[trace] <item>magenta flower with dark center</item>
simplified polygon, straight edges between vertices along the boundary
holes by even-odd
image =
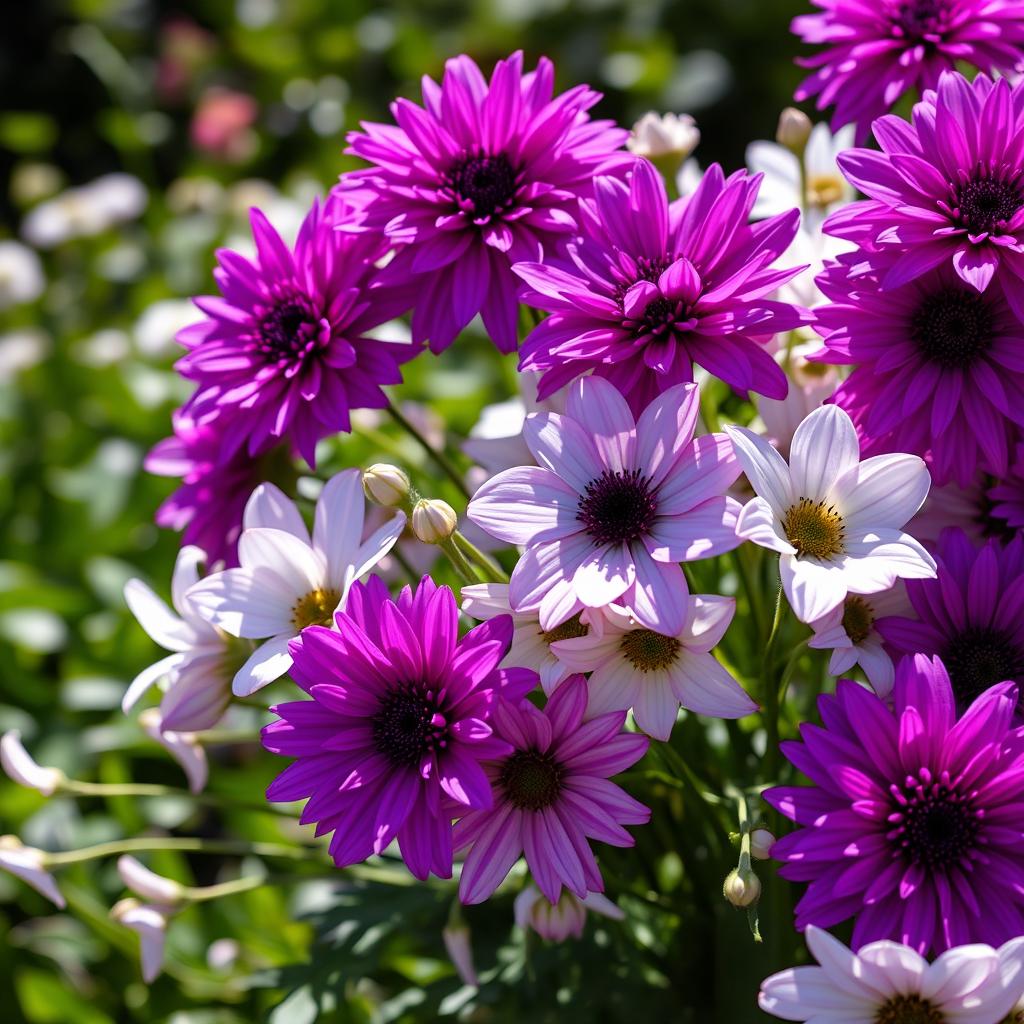
[[[372,331],[408,308],[408,294],[393,286],[382,288],[376,263],[388,252],[387,242],[373,235],[340,231],[336,227],[357,214],[336,194],[322,206],[316,202],[301,227],[294,249],[289,249],[259,210],[250,214],[257,251],[255,262],[229,250],[220,250],[214,276],[224,296],[194,299],[207,318],[180,331],[177,339],[191,350],[177,364],[178,371],[199,385],[183,411],[203,428],[216,422],[221,438],[223,462],[242,449],[251,457],[285,441],[313,467],[317,440],[349,428],[351,408],[383,408],[388,402],[381,385],[400,383],[399,364],[417,354],[414,346],[374,340]]]
[[[846,178],[869,198],[847,205],[824,222],[825,232],[870,248],[886,249],[895,256],[880,283],[892,289],[938,266],[951,265],[962,280],[977,292],[985,292],[1000,267],[1011,274],[1004,286],[1005,297],[1019,319],[1024,320],[1024,195],[1024,86],[980,75],[972,82],[949,70],[913,109],[912,125],[895,116],[880,117],[873,129],[882,152],[857,148],[840,154],[837,161]]]
[[[946,529],[940,536],[935,554],[937,579],[907,581],[907,593],[917,618],[887,617],[878,619],[875,627],[895,654],[921,653],[941,657],[949,674],[959,708],[965,707],[994,684],[1009,680],[1024,689],[1024,536],[1020,535],[1005,545],[995,538],[976,549],[960,529]]]
[[[363,218],[357,229],[382,234],[398,248],[384,279],[412,292],[414,341],[429,341],[433,352],[444,350],[479,312],[492,341],[505,353],[517,348],[518,282],[510,270],[515,261],[560,259],[577,224],[577,198],[591,193],[594,174],[602,167],[615,168],[630,158],[617,151],[628,135],[608,121],[590,121],[588,113],[601,96],[583,85],[554,96],[554,67],[542,58],[533,72],[524,72],[521,51],[497,63],[489,83],[468,55],[447,61],[441,85],[424,77],[423,108],[403,98],[391,105],[397,125],[363,123],[362,131],[349,134],[350,152],[374,166],[344,175],[340,191],[358,195]]]
[[[831,129],[856,122],[859,144],[868,138],[872,120],[887,113],[903,95],[935,88],[943,71],[954,70],[961,61],[988,72],[1011,71],[1019,64],[1024,43],[1024,4],[1017,0],[811,0],[823,12],[798,16],[792,21],[792,31],[809,44],[825,47],[814,56],[798,59],[798,64],[815,70],[798,88],[794,97],[799,103],[816,96],[819,111],[834,105]]]
[[[580,201],[583,236],[569,248],[575,266],[566,271],[541,263],[521,263],[514,268],[527,285],[524,301],[551,314],[524,341],[519,369],[543,372],[537,394],[543,399],[575,378],[591,371],[612,381],[626,397],[635,416],[656,397],[676,384],[692,381],[696,363],[742,392],[753,391],[778,399],[786,397],[786,376],[763,345],[771,335],[793,329],[809,319],[804,310],[766,297],[805,268],[777,269],[773,265],[793,240],[800,219],[794,209],[749,226],[748,221],[761,178],[739,172],[726,179],[717,164],[708,169],[694,195],[669,204],[662,179],[649,162],[637,160],[626,183],[614,177],[598,177],[593,200]]]
[[[1006,291],[1020,286],[1013,277],[979,292],[960,278],[951,266],[939,266],[901,285],[884,289],[881,284],[897,257],[884,252],[865,257],[864,253],[842,254],[817,281],[832,303],[818,308],[816,328],[824,340],[824,348],[808,357],[817,362],[857,366],[835,391],[834,400],[854,420],[865,455],[907,451],[925,458],[934,481],[941,485],[953,480],[966,487],[982,468],[1000,477],[1007,472],[1010,452],[1024,421],[1024,327],[1007,302]]]
[[[513,745],[493,733],[493,715],[500,699],[518,701],[540,682],[531,670],[498,667],[512,643],[511,617],[496,617],[457,638],[458,612],[453,593],[425,576],[415,591],[407,586],[394,601],[377,576],[352,586],[345,609],[335,615],[336,629],[310,626],[290,645],[292,678],[312,698],[273,707],[280,719],[262,730],[263,744],[269,751],[296,759],[267,789],[270,801],[308,800],[300,821],[317,824],[316,835],[334,833],[328,850],[340,868],[383,851],[396,837],[409,871],[422,880],[430,873],[450,878],[452,865],[452,817],[492,805],[491,786],[480,762],[511,754]]]
[[[974,941],[998,945],[1024,933],[1024,866],[1019,853],[1024,830],[1024,728],[1012,724],[1019,693],[1012,683],[1002,683],[981,692],[958,720],[954,707],[954,691],[942,662],[919,655],[902,660],[897,670],[892,712],[880,698],[850,680],[840,680],[835,694],[818,700],[824,727],[807,724],[801,728],[802,741],[782,744],[787,758],[814,783],[811,787],[777,787],[764,793],[767,801],[802,827],[775,842],[771,855],[784,863],[779,874],[790,880],[809,884],[797,907],[797,927],[829,927],[854,916],[853,949],[879,939],[896,939],[923,954]]]

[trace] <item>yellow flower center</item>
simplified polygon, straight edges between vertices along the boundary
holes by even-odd
[[[306,627],[314,625],[331,626],[333,622],[333,614],[340,600],[340,591],[330,588],[312,590],[295,602],[292,609],[292,622],[297,632],[301,632]]]
[[[577,613],[565,622],[548,631],[541,633],[542,639],[549,645],[555,642],[573,638],[578,638],[588,635],[589,627],[581,622],[581,613]]]
[[[796,550],[798,556],[808,556],[820,559],[826,559],[842,553],[844,535],[843,520],[832,505],[826,505],[824,501],[815,502],[808,498],[802,497],[784,515],[783,526],[786,537]]]
[[[857,645],[866,640],[870,633],[874,622],[874,615],[870,606],[863,598],[849,594],[845,600],[842,621],[842,627],[853,644]]]
[[[645,673],[665,668],[673,664],[682,645],[675,637],[668,636],[646,629],[636,629],[623,634],[620,643],[620,653],[639,671]]]
[[[894,996],[879,1008],[874,1019],[874,1024],[947,1024],[945,1015],[928,1001],[915,994]]]
[[[844,181],[837,173],[809,175],[806,184],[806,198],[809,205],[819,208],[824,208],[842,199],[844,192]]]

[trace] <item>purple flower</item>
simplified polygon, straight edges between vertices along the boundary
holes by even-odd
[[[817,95],[817,109],[835,108],[831,123],[833,130],[845,124],[857,123],[859,143],[867,139],[870,122],[887,112],[906,93],[934,88],[944,70],[953,70],[960,61],[988,71],[1011,70],[1019,64],[1024,37],[1024,4],[1017,0],[811,0],[824,12],[795,17],[790,28],[806,43],[825,47],[813,57],[798,59],[800,66],[816,69],[799,87],[794,96],[799,103]]]
[[[492,619],[457,639],[458,612],[453,593],[425,576],[415,591],[407,586],[394,601],[381,581],[373,576],[367,584],[353,584],[345,611],[336,613],[337,631],[318,626],[307,628],[291,646],[293,679],[312,699],[286,703],[271,708],[281,719],[262,730],[266,749],[296,759],[267,789],[270,801],[307,800],[301,823],[317,822],[316,835],[334,832],[329,850],[339,868],[383,851],[397,837],[403,858],[414,876],[423,879],[431,872],[450,878],[452,865],[451,820],[457,813],[492,806],[491,786],[478,762],[511,753],[511,744],[493,734],[491,718],[500,695],[516,701],[538,683],[537,674],[521,669],[498,669],[511,641],[512,625],[508,618]]]
[[[1024,728],[1012,728],[1018,689],[1008,682],[984,691],[957,721],[949,678],[941,662],[920,655],[902,660],[897,670],[892,712],[880,698],[848,679],[839,681],[836,695],[818,698],[824,727],[807,724],[801,728],[802,741],[782,744],[787,758],[815,784],[810,787],[777,787],[764,793],[767,801],[802,827],[775,842],[771,855],[784,863],[779,875],[809,885],[797,908],[796,925],[801,930],[812,924],[823,929],[855,916],[852,949],[881,938],[900,941],[922,954],[976,941],[997,945],[1024,933],[1024,866],[1020,854],[1024,781]]]
[[[468,813],[454,828],[455,849],[469,848],[460,879],[460,899],[468,905],[483,902],[495,891],[522,853],[538,887],[551,904],[558,903],[563,886],[581,900],[605,888],[588,840],[594,839],[619,847],[631,847],[635,841],[622,825],[647,823],[651,812],[608,779],[639,761],[649,745],[646,737],[622,732],[626,712],[612,712],[583,723],[588,691],[584,677],[577,675],[564,682],[541,711],[525,699],[516,706],[503,701],[496,710],[493,721],[496,735],[510,745],[513,751],[486,765],[496,795],[493,807]]]
[[[157,443],[145,458],[145,468],[155,475],[182,478],[181,486],[157,509],[155,519],[158,525],[177,531],[183,531],[182,544],[195,545],[205,552],[208,565],[222,561],[228,568],[238,564],[237,542],[241,532],[245,505],[255,487],[272,474],[271,463],[282,463],[281,468],[291,473],[290,462],[283,448],[275,449],[258,458],[249,458],[244,450],[235,451],[227,460],[223,459],[221,424],[197,425],[178,411],[173,418],[173,435]]]
[[[1003,479],[990,488],[987,493],[987,503],[991,505],[990,516],[1000,523],[1005,523],[1005,527],[1012,531],[1024,530],[1024,442],[1016,444],[1011,456],[1008,469]]]
[[[893,115],[880,118],[872,127],[883,152],[855,148],[839,155],[838,162],[845,176],[869,198],[848,205],[825,221],[825,232],[872,247],[886,248],[898,254],[882,280],[882,287],[892,288],[950,261],[960,278],[979,292],[985,291],[1000,266],[1013,274],[1004,290],[1014,312],[1024,321],[1024,290],[1016,279],[1024,278],[1024,86],[980,76],[970,83],[957,72],[943,72],[935,92],[928,92],[914,109],[912,125]]]
[[[940,656],[949,674],[959,708],[964,708],[994,684],[1009,680],[1024,688],[1024,536],[1019,535],[1004,546],[995,538],[976,549],[960,529],[946,529],[940,536],[936,551],[937,579],[907,581],[907,594],[917,618],[887,617],[878,619],[875,627],[895,654],[921,653]]]
[[[351,408],[383,408],[388,402],[380,386],[402,381],[398,366],[416,354],[416,347],[373,340],[367,334],[408,307],[407,294],[394,287],[381,288],[376,261],[385,255],[389,246],[376,235],[336,230],[351,212],[342,199],[333,194],[323,206],[316,202],[301,226],[294,250],[288,248],[259,209],[250,214],[258,258],[254,262],[231,250],[220,250],[214,277],[224,297],[201,297],[193,300],[207,318],[180,331],[177,339],[191,351],[175,365],[179,372],[199,385],[183,411],[200,425],[221,424],[222,462],[244,447],[251,457],[286,440],[313,467],[317,440],[349,428]]]
[[[494,537],[526,548],[510,579],[509,600],[516,613],[539,609],[541,630],[550,631],[586,607],[599,608],[613,602],[627,607],[642,626],[668,636],[682,632],[686,616],[688,588],[679,562],[708,557],[738,546],[735,524],[740,504],[723,494],[740,473],[730,440],[722,434],[692,438],[700,406],[697,385],[682,384],[664,393],[635,421],[623,397],[610,382],[593,376],[576,381],[570,389],[565,414],[535,413],[527,417],[523,435],[538,465],[503,471],[484,484],[470,503],[466,515]]]
[[[432,351],[443,351],[478,312],[496,346],[507,353],[517,345],[517,282],[510,269],[513,262],[557,257],[576,226],[576,197],[589,193],[594,173],[604,164],[615,165],[627,155],[613,156],[628,134],[607,121],[590,121],[587,112],[601,97],[584,85],[553,98],[554,68],[550,61],[541,58],[535,71],[524,74],[521,51],[496,64],[489,84],[476,64],[465,54],[447,62],[441,85],[426,77],[423,81],[423,108],[403,98],[391,105],[397,126],[363,123],[363,131],[349,134],[350,151],[375,166],[344,176],[341,189],[354,188],[369,195],[363,227],[384,233],[399,249],[386,278],[417,290],[412,325],[415,342],[430,340]]]
[[[520,369],[545,371],[538,390],[541,400],[589,370],[612,381],[627,398],[636,416],[659,394],[676,384],[692,381],[694,362],[742,392],[753,391],[781,400],[787,393],[786,377],[763,343],[772,335],[798,327],[807,320],[798,307],[764,298],[805,268],[778,270],[770,266],[791,244],[800,220],[795,209],[749,226],[748,221],[762,177],[738,172],[725,180],[718,164],[708,169],[694,194],[669,205],[662,178],[647,161],[636,161],[627,184],[613,177],[596,178],[594,199],[580,201],[583,236],[570,250],[576,267],[570,272],[542,263],[521,263],[514,268],[528,287],[524,300],[551,313],[524,341]]]
[[[937,267],[901,285],[883,289],[882,282],[897,256],[842,254],[817,281],[832,303],[817,309],[817,327],[825,346],[811,358],[829,364],[856,364],[857,368],[837,389],[833,400],[854,420],[864,455],[903,452],[918,454],[926,460],[935,483],[944,484],[953,480],[966,487],[982,467],[999,476],[1006,473],[1012,443],[1024,421],[1024,327],[1006,301],[1005,293],[1024,286],[1012,277],[980,292],[963,281],[949,264]]]

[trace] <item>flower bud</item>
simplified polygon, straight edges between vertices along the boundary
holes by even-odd
[[[752,906],[759,900],[761,893],[761,885],[760,881],[754,872],[749,870],[742,872],[735,868],[728,875],[723,886],[723,895],[734,907],[743,908]]]
[[[109,915],[121,924],[138,933],[140,937],[141,964],[143,980],[148,984],[153,982],[160,973],[163,964],[168,914],[166,908],[141,903],[137,900],[130,898],[119,901],[111,910]]]
[[[457,528],[457,516],[453,508],[441,499],[420,499],[413,508],[411,520],[412,531],[416,538],[425,543],[438,544],[450,538]]]
[[[23,845],[15,835],[2,835],[0,839],[0,868],[4,869],[29,884],[58,907],[63,909],[66,905],[66,901],[58,889],[56,881],[52,874],[45,869],[44,862],[45,854],[41,850]]]
[[[805,148],[812,129],[812,124],[808,116],[798,109],[793,107],[786,107],[780,115],[776,135],[776,140],[780,145],[800,155]]]
[[[208,776],[208,767],[205,752],[194,733],[188,732],[176,732],[163,729],[161,712],[156,708],[148,708],[139,715],[138,721],[144,732],[151,738],[162,745],[179,764],[186,774],[191,792],[198,793],[204,789]]]
[[[766,860],[770,858],[770,851],[776,839],[773,833],[764,828],[759,828],[752,831],[751,836],[751,847],[750,851],[753,858],[760,860]]]
[[[676,168],[693,152],[700,140],[700,132],[692,116],[684,114],[678,115],[673,113],[659,114],[650,110],[634,125],[627,143],[627,148],[637,155],[657,162],[664,157],[673,157]]]
[[[401,469],[393,465],[380,463],[371,466],[364,471],[362,477],[364,492],[369,500],[384,507],[402,506],[408,501],[411,489],[411,483],[407,474]]]
[[[34,789],[45,796],[52,796],[65,780],[65,774],[57,768],[40,766],[34,760],[21,743],[20,734],[17,730],[10,730],[0,738],[0,762],[5,773],[15,782],[25,787]]]
[[[459,977],[465,985],[479,987],[479,980],[474,967],[470,930],[465,924],[446,926],[442,931],[442,936],[445,946]]]
[[[185,895],[183,886],[177,882],[154,873],[133,857],[124,854],[117,862],[117,870],[125,886],[137,895],[152,903],[171,907],[180,903]]]

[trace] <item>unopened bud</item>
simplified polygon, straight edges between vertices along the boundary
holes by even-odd
[[[479,980],[474,967],[470,930],[465,924],[448,926],[443,929],[442,936],[446,949],[459,977],[466,986],[479,987]]]
[[[62,785],[66,778],[63,772],[56,768],[41,766],[34,760],[22,744],[18,730],[10,730],[0,738],[0,764],[7,775],[15,782],[25,787],[34,789],[45,796],[50,796]]]
[[[679,115],[672,113],[660,114],[652,111],[647,113],[634,125],[626,146],[631,152],[656,162],[662,157],[674,157],[676,167],[693,152],[700,140],[700,132],[693,118],[685,114]]]
[[[122,881],[126,887],[147,901],[160,905],[173,906],[181,902],[184,896],[184,887],[177,882],[152,872],[133,857],[124,854],[117,862],[117,869]]]
[[[770,852],[772,847],[776,841],[774,834],[765,828],[759,828],[752,831],[751,836],[750,853],[753,858],[761,860],[766,860],[770,858]]]
[[[372,465],[363,472],[362,481],[365,494],[370,501],[385,507],[396,507],[406,503],[410,495],[411,483],[407,474],[396,466],[381,463]]]
[[[799,155],[803,153],[812,129],[812,124],[808,116],[798,109],[793,107],[787,107],[781,112],[776,133],[776,141],[781,145]]]
[[[457,528],[457,516],[454,509],[445,501],[438,499],[421,499],[414,506],[411,519],[412,531],[415,537],[426,544],[438,544],[450,538]]]
[[[754,872],[749,870],[741,873],[738,869],[734,869],[728,875],[723,886],[723,895],[734,907],[743,908],[752,906],[759,900],[761,893],[761,885],[760,881]]]

